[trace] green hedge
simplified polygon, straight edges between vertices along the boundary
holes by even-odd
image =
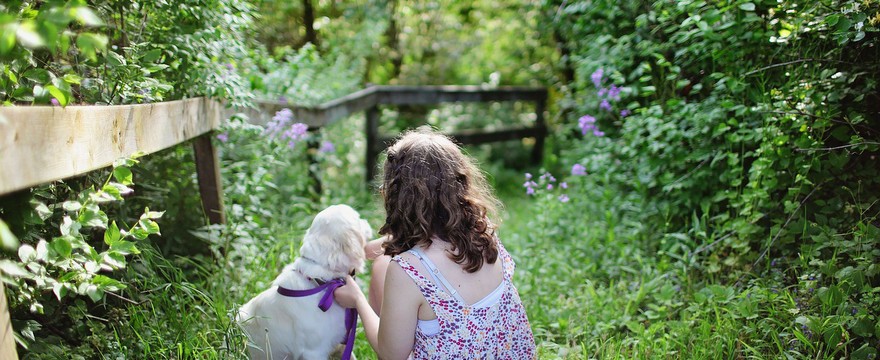
[[[559,65],[572,82],[563,105],[567,114],[562,165],[584,164],[599,188],[624,194],[635,210],[627,216],[639,224],[645,249],[678,258],[692,266],[695,276],[741,287],[770,273],[771,265],[784,267],[783,286],[798,286],[809,278],[817,289],[804,297],[817,317],[814,323],[840,324],[852,345],[877,347],[880,270],[880,205],[880,94],[877,87],[880,76],[880,3],[873,1],[598,1],[545,2],[545,20],[564,56]]]

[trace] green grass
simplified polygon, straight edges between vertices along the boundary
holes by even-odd
[[[539,359],[700,359],[829,358],[852,355],[852,345],[830,348],[815,340],[820,336],[834,336],[834,324],[817,325],[805,316],[823,314],[820,304],[810,301],[805,286],[783,286],[783,279],[798,275],[781,266],[758,276],[748,275],[738,284],[724,282],[727,277],[713,277],[655,249],[661,240],[627,217],[631,210],[614,194],[577,179],[570,179],[572,201],[559,203],[557,193],[526,196],[522,187],[523,173],[485,160],[483,165],[504,204],[499,235],[517,263],[514,281],[525,304],[538,347]],[[242,203],[243,213],[232,212],[229,225],[208,227],[194,233],[203,240],[203,255],[167,258],[149,247],[127,268],[124,279],[130,287],[100,305],[77,304],[72,315],[79,332],[88,334],[79,344],[51,345],[51,337],[35,343],[30,358],[239,359],[246,359],[246,338],[231,319],[238,307],[267,287],[285,264],[293,260],[314,210],[335,203],[347,203],[358,208],[376,229],[383,219],[374,194],[363,186],[361,173],[330,171],[324,177],[326,192],[314,203],[284,204],[281,198],[258,204],[267,208],[250,209]],[[348,153],[360,154],[364,143],[357,136],[357,121],[328,134]],[[361,331],[354,351],[359,359],[376,359]],[[324,159],[338,169],[357,165],[358,156]],[[369,274],[360,274],[364,285]]]

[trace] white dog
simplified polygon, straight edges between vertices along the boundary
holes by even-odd
[[[303,290],[314,289],[325,282],[340,278],[363,268],[365,261],[364,245],[372,235],[372,230],[367,222],[353,209],[346,205],[333,205],[317,214],[304,238],[299,257],[291,264],[286,266],[282,272],[275,280],[272,287],[259,294],[240,309],[237,319],[249,337],[249,351],[251,359],[297,360],[302,359],[326,359],[343,341],[346,335],[345,310],[334,302],[326,312],[319,309],[318,304],[324,293],[301,297],[291,297],[280,294],[278,289]]]

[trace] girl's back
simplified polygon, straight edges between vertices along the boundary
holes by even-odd
[[[535,345],[524,309],[516,289],[511,282],[514,266],[513,260],[498,241],[499,260],[492,264],[484,264],[477,272],[469,273],[447,256],[449,244],[436,238],[428,249],[415,248],[393,258],[415,283],[424,297],[423,306],[419,306],[419,316],[412,358],[417,359],[473,358],[478,359],[525,359],[534,358]]]

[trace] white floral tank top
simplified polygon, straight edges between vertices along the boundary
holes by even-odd
[[[422,274],[405,259],[398,256],[393,257],[392,261],[396,261],[416,284],[436,315],[436,321],[420,321],[416,330],[414,346],[410,358],[415,360],[430,359],[535,359],[535,343],[523,304],[512,281],[515,265],[510,255],[498,240],[499,259],[502,261],[503,279],[498,288],[483,299],[473,305],[467,305],[424,254],[415,249],[409,251],[418,257],[430,274]],[[438,279],[442,285],[437,284]]]

